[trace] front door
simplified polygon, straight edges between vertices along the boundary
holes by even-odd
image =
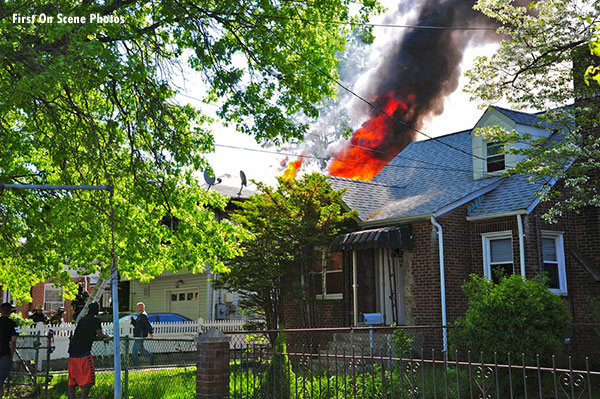
[[[389,325],[393,324],[400,325],[405,325],[404,288],[404,280],[402,260],[402,251],[398,249],[393,249],[383,248],[380,249],[376,268],[377,272],[377,311],[382,314],[383,320],[385,325]]]

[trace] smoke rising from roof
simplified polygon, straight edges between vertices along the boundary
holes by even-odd
[[[367,156],[374,163],[385,164],[407,145],[417,138],[417,133],[406,125],[420,130],[426,120],[443,112],[444,108],[444,99],[458,88],[464,51],[472,43],[482,43],[499,40],[499,36],[493,31],[449,29],[408,29],[400,32],[400,36],[397,41],[391,43],[391,47],[371,77],[365,88],[368,98],[380,109],[385,109],[390,96],[406,105],[395,110],[394,119],[390,121],[378,140],[365,139],[364,129],[358,129],[344,149],[334,154],[335,159],[329,166],[330,174],[335,175],[370,180],[379,170],[372,171],[365,174],[355,173],[353,162],[339,162],[343,160],[356,159],[350,152],[356,152],[357,146],[371,148],[363,156]],[[410,21],[411,25],[443,27],[497,27],[496,23],[472,8],[475,2],[471,0],[425,0],[399,6],[397,13],[405,13],[409,10],[415,14],[414,20]],[[382,113],[363,103],[362,110],[370,118],[375,118]],[[368,121],[362,126],[367,126]]]

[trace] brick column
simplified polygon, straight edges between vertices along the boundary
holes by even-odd
[[[212,328],[205,333],[201,335],[196,339],[197,351],[196,393],[196,399],[225,399],[229,398],[229,344],[230,338],[217,329]]]

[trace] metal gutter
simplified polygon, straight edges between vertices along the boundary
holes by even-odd
[[[445,273],[444,258],[443,235],[443,231],[441,225],[436,222],[435,217],[432,216],[430,220],[433,226],[437,229],[438,235],[439,256],[440,268],[440,291],[442,315],[443,335],[443,345],[444,355],[447,359],[448,350],[447,333],[446,301],[445,288]]]
[[[524,236],[523,228],[522,215],[520,214],[516,214],[518,228],[519,244],[520,267],[521,275],[524,279],[526,278],[525,259]]]

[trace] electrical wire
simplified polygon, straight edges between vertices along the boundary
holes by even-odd
[[[410,125],[403,120],[395,117],[373,103],[356,93],[346,86],[339,80],[330,75],[329,73],[313,63],[312,61],[294,48],[285,40],[280,37],[276,32],[263,25],[258,26],[254,25],[258,28],[263,27],[266,31],[278,39],[278,40],[295,54],[302,58],[305,62],[313,67],[316,71],[324,76],[352,95],[360,100],[378,112],[384,115],[390,119],[399,123],[409,129],[430,139],[434,140],[443,145],[470,156],[485,161],[486,159],[454,146],[444,142]]]
[[[414,169],[437,170],[452,172],[471,173],[473,171],[464,169],[454,168],[443,165],[438,165],[441,167],[433,167],[413,165],[400,165],[389,163],[373,162],[369,162],[349,160],[335,160],[338,162],[366,165],[385,166],[407,169]],[[261,149],[256,149],[245,147],[224,144],[214,143],[215,147],[227,148],[246,151],[278,155],[290,156],[292,157],[313,159],[325,161],[331,160],[330,158],[315,156],[317,155],[306,155]],[[407,158],[418,162],[427,162],[419,160]]]
[[[331,24],[357,26],[372,27],[408,29],[441,30],[461,30],[484,31],[496,31],[497,27],[480,27],[458,26],[425,25],[401,24],[393,24],[371,23],[352,21],[328,20],[312,19],[308,18],[262,14],[255,14],[228,12],[216,12],[215,10],[214,14],[237,16],[250,16],[257,19],[282,20],[288,20],[299,21],[309,23],[314,23]]]

